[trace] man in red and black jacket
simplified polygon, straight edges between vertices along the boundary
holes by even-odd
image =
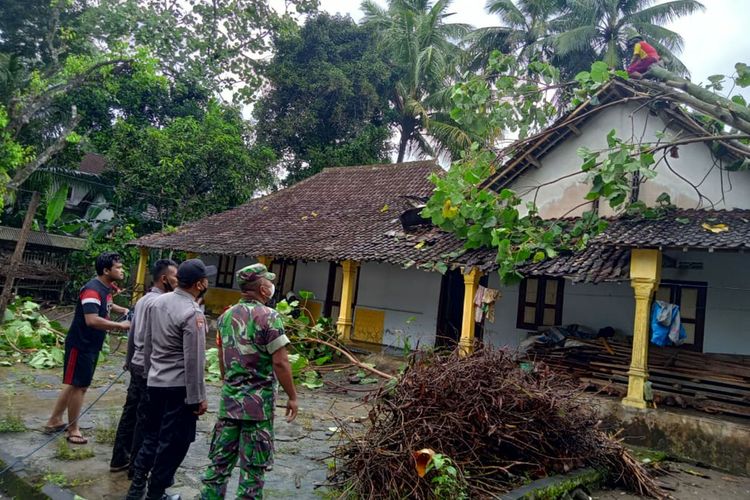
[[[110,311],[120,314],[127,314],[128,310],[113,303],[112,293],[115,289],[115,282],[124,278],[123,267],[120,257],[117,253],[105,252],[98,256],[95,264],[97,276],[84,285],[80,291],[74,314],[74,318],[65,340],[65,353],[63,373],[63,384],[65,385],[58,398],[52,414],[44,430],[49,433],[58,432],[67,428],[67,440],[73,444],[87,444],[87,440],[81,433],[77,420],[80,414],[85,394],[91,383],[99,355],[108,330],[128,331],[130,325],[129,321],[117,322],[109,320]],[[69,425],[63,423],[63,414],[67,408]]]

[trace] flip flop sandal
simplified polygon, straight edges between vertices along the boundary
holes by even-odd
[[[88,443],[88,439],[81,435],[67,435],[66,440],[71,444],[80,445],[84,445]]]
[[[63,431],[67,428],[67,424],[60,424],[62,425],[54,426],[45,426],[43,429],[44,434],[49,434],[49,435],[58,433]]]

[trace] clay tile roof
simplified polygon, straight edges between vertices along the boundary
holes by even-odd
[[[251,201],[234,209],[183,225],[174,232],[152,234],[133,241],[134,245],[210,254],[223,254],[252,256],[267,255],[282,258],[325,261],[349,259],[361,261],[380,261],[407,266],[425,264],[439,260],[443,255],[463,249],[463,242],[434,228],[418,228],[405,233],[398,216],[405,210],[413,207],[414,199],[428,199],[434,187],[428,178],[433,173],[442,174],[442,170],[434,161],[418,161],[398,164],[330,168],[293,186]],[[485,261],[476,251],[461,256],[464,261]],[[494,252],[484,252],[491,256],[490,262],[494,264]]]
[[[673,248],[703,250],[740,250],[750,248],[750,210],[676,210],[659,219],[623,218],[613,220],[604,232],[592,240],[587,249],[522,267],[521,273],[527,276],[541,276],[564,277],[576,282],[592,282],[629,280],[629,257],[631,248]],[[723,223],[728,228],[724,231],[714,232],[705,228],[704,224],[715,227]]]
[[[106,158],[101,155],[93,153],[87,153],[82,159],[79,166],[79,171],[94,175],[99,175],[103,173],[106,168]]]
[[[712,210],[684,209],[672,211],[666,216],[656,219],[624,218],[613,221],[605,232],[597,237],[595,241],[602,244],[632,247],[667,247],[697,249],[719,249],[736,250],[750,247],[750,210]],[[703,223],[712,226],[723,224],[727,225],[727,231],[713,232],[703,227]]]

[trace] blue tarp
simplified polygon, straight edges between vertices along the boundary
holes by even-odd
[[[681,345],[687,336],[684,328],[681,323],[679,306],[658,300],[653,303],[651,318],[651,342],[659,346],[676,345]]]

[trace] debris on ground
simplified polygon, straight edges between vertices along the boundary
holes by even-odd
[[[35,368],[54,368],[63,364],[64,353],[62,348],[66,331],[62,325],[55,321],[51,321],[41,312],[39,304],[30,300],[18,297],[13,303],[9,304],[0,323],[0,365],[11,366],[18,362],[25,362]]]
[[[456,352],[449,354],[432,353],[413,356],[403,376],[381,390],[369,415],[371,426],[361,437],[347,434],[348,438],[336,451],[337,468],[331,480],[345,492],[364,498],[486,498],[503,494],[531,480],[588,467],[604,471],[611,482],[641,495],[662,498],[664,493],[638,460],[629,453],[621,442],[602,431],[595,413],[572,382],[541,363],[524,370],[509,351],[483,348],[468,357],[462,357]],[[426,455],[440,458],[440,467],[420,463]],[[418,470],[427,470],[423,478]]]
[[[656,406],[670,406],[689,407],[709,413],[721,413],[748,418],[750,414],[750,356],[723,354],[711,354],[691,352],[678,347],[659,347],[651,345],[649,349],[648,364],[649,379],[653,394],[653,401]],[[574,376],[588,388],[621,398],[627,394],[628,374],[632,349],[629,341],[613,339],[588,339],[569,336],[554,337],[550,334],[545,334],[542,341],[538,340],[530,346],[527,354],[530,359],[540,359],[561,372]]]

